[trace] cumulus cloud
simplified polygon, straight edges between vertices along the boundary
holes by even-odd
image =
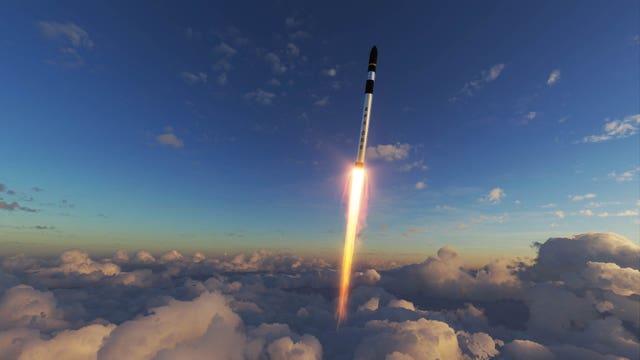
[[[445,323],[433,320],[420,319],[415,321],[396,322],[373,320],[366,324],[365,329],[368,336],[357,346],[354,359],[384,359],[388,356],[397,359],[407,358],[428,360],[447,359],[462,359],[462,353],[459,347],[455,331]]]
[[[586,143],[595,143],[624,138],[635,135],[638,131],[638,124],[640,124],[640,114],[625,116],[622,120],[616,119],[609,121],[607,121],[603,127],[603,132],[600,134],[592,135],[584,137],[581,142]]]
[[[547,85],[551,86],[556,83],[560,80],[560,70],[556,70],[558,69],[551,71],[547,80]]]
[[[436,254],[417,264],[356,263],[347,321],[337,330],[334,317],[339,274],[337,264],[327,260],[264,251],[208,257],[198,252],[191,257],[172,250],[157,259],[144,250],[130,256],[123,250],[102,259],[77,250],[63,253],[58,259],[16,256],[3,259],[0,268],[0,359],[36,359],[51,356],[68,359],[208,359],[213,355],[226,359],[530,359],[596,359],[637,358],[640,310],[636,304],[640,291],[640,246],[620,235],[611,233],[588,233],[549,239],[536,244],[534,258],[499,258],[480,266],[467,265],[462,254],[450,246],[441,247]]]
[[[424,189],[426,186],[425,182],[421,181],[420,181],[415,184],[415,189],[420,190]]]
[[[165,146],[169,146],[175,148],[180,148],[184,146],[183,140],[176,136],[173,132],[173,128],[169,127],[165,127],[165,132],[160,134],[156,136],[156,141],[160,144]]]
[[[506,197],[506,194],[502,188],[497,187],[492,189],[491,189],[488,194],[483,197],[479,199],[479,201],[484,202],[488,202],[495,205],[495,204],[499,204],[502,200],[502,199]]]
[[[406,159],[409,155],[411,147],[408,143],[397,143],[395,144],[379,145],[367,148],[367,154],[370,159],[382,159],[386,161],[393,161]]]

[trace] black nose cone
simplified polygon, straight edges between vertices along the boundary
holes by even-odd
[[[377,64],[377,47],[375,46],[373,46],[370,52],[369,60],[369,64]]]

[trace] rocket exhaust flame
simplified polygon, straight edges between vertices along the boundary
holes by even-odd
[[[350,283],[352,271],[353,257],[361,207],[364,191],[364,181],[365,175],[364,168],[358,167],[354,167],[351,176],[351,185],[349,189],[349,198],[347,215],[347,219],[341,275],[339,299],[337,314],[338,325],[344,321],[346,317]]]
[[[340,288],[337,313],[336,314],[338,326],[346,319],[353,259],[356,238],[358,231],[358,226],[364,216],[362,209],[364,189],[365,185],[365,174],[364,165],[370,119],[372,101],[377,63],[377,48],[374,46],[371,50],[369,56],[368,71],[368,75],[364,91],[365,95],[359,143],[355,166],[353,169],[350,180],[349,197],[343,258],[341,271]]]

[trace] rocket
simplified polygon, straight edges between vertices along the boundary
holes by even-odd
[[[355,165],[359,168],[363,168],[364,164],[367,141],[371,110],[374,86],[377,61],[377,50],[376,46],[373,46],[370,51],[368,69],[368,74],[365,87],[365,96],[363,108],[362,122],[361,126],[360,137]]]

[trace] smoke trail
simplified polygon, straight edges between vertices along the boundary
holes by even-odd
[[[341,271],[341,279],[338,308],[336,314],[339,326],[346,318],[347,306],[352,268],[354,250],[363,195],[365,173],[363,168],[359,167],[355,167],[352,172],[348,206],[347,219],[342,266]]]

